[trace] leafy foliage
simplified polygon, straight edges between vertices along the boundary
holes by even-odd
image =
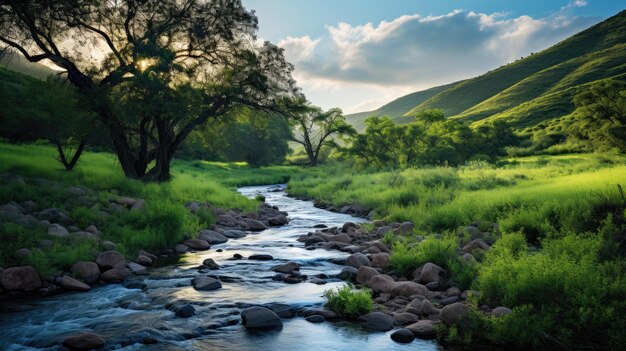
[[[345,317],[351,317],[353,318],[368,313],[372,310],[373,304],[371,294],[369,290],[355,290],[351,285],[347,285],[333,290],[326,290],[324,293],[325,298],[327,299],[326,306],[339,315]]]

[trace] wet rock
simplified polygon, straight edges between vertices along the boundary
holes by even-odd
[[[69,235],[69,231],[64,227],[59,224],[55,223],[52,223],[48,228],[48,235],[50,236],[57,237],[61,238],[66,237]]]
[[[353,241],[352,240],[347,234],[341,233],[343,234],[340,234],[329,236],[327,241],[332,242],[336,242],[345,244],[349,244]]]
[[[96,349],[102,347],[105,343],[104,339],[100,336],[96,334],[92,333],[83,333],[78,335],[68,338],[63,341],[63,345],[71,350],[89,350]]]
[[[126,282],[124,283],[124,287],[128,289],[138,289],[142,290],[147,288],[147,285],[144,283],[140,281],[129,281],[131,282]]]
[[[305,241],[305,247],[308,247],[314,245],[318,243],[322,243],[326,242],[326,240],[319,236],[315,235]]]
[[[233,255],[232,259],[237,260],[239,260],[243,258],[243,256],[241,254],[237,253],[233,254]]]
[[[347,233],[350,228],[354,228],[357,229],[357,225],[355,223],[351,222],[347,222],[343,224],[342,228],[342,232]]]
[[[143,266],[151,266],[153,262],[153,261],[150,257],[143,255],[139,255],[135,261],[137,263]]]
[[[412,343],[415,338],[415,337],[411,331],[403,328],[404,329],[399,329],[393,332],[390,337],[394,341],[400,343]]]
[[[209,291],[219,289],[222,287],[221,282],[217,279],[207,276],[199,276],[195,278],[194,278],[192,282],[195,289],[201,291]]]
[[[90,286],[75,279],[68,276],[64,276],[61,278],[60,285],[61,287],[68,290],[81,291],[86,291],[90,290]]]
[[[83,261],[74,264],[71,268],[73,274],[81,279],[88,284],[94,283],[98,281],[100,277],[100,272],[99,268],[97,264],[93,262]]]
[[[113,268],[122,268],[126,266],[126,260],[122,254],[114,250],[110,250],[102,253],[98,255],[96,259],[96,263],[100,268],[101,271],[106,271]]]
[[[42,282],[35,268],[31,266],[20,266],[16,267],[6,268],[0,272],[0,284],[5,290],[14,291],[32,291],[42,287]]]
[[[177,317],[184,318],[188,318],[194,315],[195,313],[195,308],[191,305],[187,304],[177,308],[175,313]]]
[[[356,277],[356,282],[360,284],[364,284],[368,282],[372,277],[377,275],[380,274],[377,270],[371,267],[366,266],[362,266],[358,269]]]
[[[305,320],[311,323],[322,323],[326,321],[324,317],[320,315],[316,314],[317,315],[313,315],[305,317]]]
[[[176,244],[174,248],[174,251],[178,254],[183,254],[187,252],[189,248],[186,245],[182,244]]]
[[[393,317],[381,312],[372,312],[365,315],[359,317],[360,322],[362,327],[368,330],[375,331],[387,331],[393,329],[395,321]]]
[[[287,263],[273,267],[272,270],[276,272],[289,274],[300,269],[300,265],[298,263],[294,262],[287,262]]]
[[[101,279],[109,283],[120,283],[124,281],[128,276],[129,275],[128,271],[124,268],[113,268],[108,270],[101,275]]]
[[[386,268],[389,264],[390,258],[389,254],[385,253],[379,253],[375,254],[372,254],[370,258],[372,267],[381,268]]]
[[[328,228],[328,226],[324,224],[317,224],[313,226],[313,228],[318,229]]]
[[[497,317],[501,317],[505,315],[507,315],[512,313],[514,312],[510,309],[506,307],[501,306],[493,309],[492,314],[493,315]]]
[[[257,260],[264,261],[273,260],[273,258],[271,255],[267,254],[254,254],[248,257],[249,260]]]
[[[467,314],[467,310],[466,306],[462,303],[457,302],[446,306],[441,310],[440,318],[442,322],[448,326],[450,326],[456,323],[463,317]]]
[[[417,322],[406,327],[409,330],[413,333],[415,337],[422,339],[434,339],[436,336],[435,322],[430,320],[421,320]]]
[[[348,257],[346,261],[346,265],[358,269],[362,266],[371,266],[371,263],[369,259],[364,254],[360,253],[355,253]]]
[[[349,281],[355,281],[358,273],[358,271],[356,268],[349,266],[345,266],[337,276],[338,279]]]
[[[323,285],[327,283],[324,279],[318,278],[316,277],[309,280],[309,282],[313,284],[319,285]]]
[[[397,325],[405,325],[414,323],[418,321],[419,320],[418,316],[412,313],[406,312],[401,312],[399,313],[394,313],[393,316],[394,320],[395,320]]]
[[[274,329],[280,329],[283,325],[282,321],[275,312],[267,308],[258,306],[254,306],[244,309],[241,313],[242,323],[245,328],[250,329],[265,330]]]
[[[366,284],[369,288],[378,293],[389,293],[393,290],[395,283],[392,277],[384,274],[378,274],[380,275],[373,276]]]
[[[467,253],[470,253],[476,250],[482,250],[486,251],[490,249],[490,246],[481,239],[479,238],[471,241],[466,245],[464,246],[462,250]]]
[[[267,226],[263,223],[258,220],[249,218],[244,219],[245,223],[245,224],[249,230],[256,231],[261,231],[267,229]]]
[[[268,222],[270,226],[280,226],[284,225],[288,223],[288,220],[286,216],[281,214],[278,215],[269,219]]]
[[[209,269],[212,270],[217,270],[220,268],[218,264],[211,258],[207,258],[202,263],[204,267]]]
[[[268,308],[278,315],[281,318],[291,318],[295,316],[296,314],[296,310],[291,306],[286,304],[274,303],[273,303],[266,306]]]
[[[133,273],[137,275],[147,275],[149,274],[146,267],[134,262],[130,262],[129,264],[128,262],[128,267],[131,271]]]
[[[189,239],[184,242],[185,245],[192,249],[197,250],[207,250],[211,248],[210,243],[202,239]]]
[[[286,283],[291,284],[295,284],[303,282],[305,279],[306,281],[306,276],[302,276],[289,274],[290,275],[285,275],[282,280]]]
[[[235,239],[242,238],[246,236],[246,233],[242,231],[238,230],[224,230],[222,234],[227,238],[230,239]]]
[[[208,244],[212,245],[216,245],[226,243],[229,239],[224,235],[212,230],[202,230],[199,235],[199,239],[206,241]]]

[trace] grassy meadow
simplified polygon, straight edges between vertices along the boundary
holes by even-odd
[[[102,232],[101,239],[116,243],[116,249],[130,256],[136,255],[138,249],[161,250],[180,242],[186,237],[194,237],[200,229],[210,226],[212,219],[210,213],[192,214],[183,207],[186,201],[208,202],[223,208],[250,211],[256,209],[257,203],[237,193],[234,187],[255,184],[284,183],[296,169],[282,166],[252,169],[243,164],[233,163],[229,164],[200,161],[175,161],[173,168],[174,180],[164,184],[147,183],[125,178],[113,154],[96,152],[84,152],[75,170],[67,172],[55,159],[56,151],[48,145],[2,143],[0,147],[0,172],[3,176],[0,204],[32,200],[36,202],[40,210],[54,207],[65,211],[82,230],[93,223]],[[56,239],[52,246],[43,250],[38,249],[41,240],[50,239],[44,226],[26,227],[3,221],[0,230],[0,239],[5,243],[0,250],[0,267],[22,264],[32,264],[46,277],[67,269],[78,260],[92,260],[102,244],[87,239],[71,240]],[[111,218],[97,217],[97,211],[108,205],[110,199],[117,196],[125,196],[144,199],[146,203],[146,212],[133,211],[117,213]],[[72,201],[65,192],[66,188],[81,185],[93,190],[91,197],[83,201]],[[14,252],[21,248],[32,249],[32,254],[22,257]]]

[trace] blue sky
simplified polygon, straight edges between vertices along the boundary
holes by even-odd
[[[435,0],[243,0],[245,7],[256,10],[260,27],[259,36],[285,48],[287,58],[296,66],[295,77],[311,102],[326,108],[339,106],[347,113],[371,110],[395,98],[411,92],[475,76],[521,57],[548,47],[626,8],[626,0],[567,0],[563,1]]]

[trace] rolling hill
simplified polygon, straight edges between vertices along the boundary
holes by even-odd
[[[9,70],[19,72],[36,78],[45,80],[47,77],[60,73],[40,63],[33,63],[27,60],[25,57],[18,53],[9,49],[0,50],[0,66],[4,67]]]
[[[435,108],[442,109],[446,116],[470,123],[479,124],[498,119],[506,120],[519,129],[535,126],[541,122],[566,115],[573,111],[572,97],[588,84],[594,81],[609,78],[625,79],[626,71],[626,10],[571,37],[545,50],[486,73],[478,77],[449,85],[426,99],[416,104],[401,116],[390,113],[386,113],[399,123],[405,122],[413,115],[423,110]],[[424,92],[436,90],[441,87],[407,95],[370,113],[378,115],[377,111],[390,111],[384,107],[403,99],[403,105],[409,103],[409,96],[424,96]]]

